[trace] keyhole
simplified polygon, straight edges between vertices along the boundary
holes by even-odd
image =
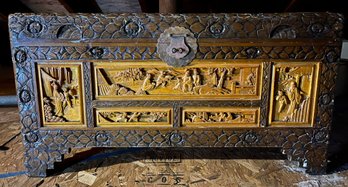
[[[177,53],[177,52],[181,54],[186,50],[182,48],[172,48],[172,53]]]

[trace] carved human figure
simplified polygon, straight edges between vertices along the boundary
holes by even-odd
[[[63,108],[67,107],[65,106],[70,106],[68,107],[72,108],[71,96],[67,88],[63,88],[62,90],[63,90],[64,99],[63,104]]]
[[[201,84],[201,78],[198,72],[197,68],[195,68],[194,70],[193,68],[193,73],[192,77],[194,86],[200,86]]]
[[[193,83],[192,78],[190,74],[190,71],[188,70],[187,69],[183,78],[183,82],[182,89],[183,92],[191,92],[193,87]]]
[[[71,90],[70,88],[68,92],[69,94],[72,98],[73,101],[72,104],[73,102],[72,107],[77,104],[76,101],[76,96],[74,96],[72,88]]]
[[[225,69],[223,69],[220,75],[219,82],[218,80],[217,88],[221,89],[223,87],[224,81],[226,77],[226,74],[227,70]]]
[[[254,72],[251,72],[247,77],[246,79],[247,85],[251,86],[255,85],[255,78],[256,80]]]
[[[151,74],[149,73],[147,73],[142,86],[142,90],[145,91],[153,89],[155,86],[155,85],[151,80]]]
[[[177,76],[175,86],[174,85],[173,89],[177,90],[181,88],[182,84],[182,80],[179,76],[178,78]]]
[[[163,88],[166,84],[165,77],[165,72],[163,71],[159,71],[159,74],[156,81],[155,88],[159,87],[161,85]]]
[[[216,71],[218,70],[214,68],[213,70],[212,68],[211,75],[211,79],[213,86],[217,86],[218,82],[218,78],[217,73]]]
[[[60,92],[59,91],[59,86],[57,82],[55,81],[54,80],[51,84],[51,85],[53,88],[53,97],[55,109],[55,115],[59,116],[63,116],[63,105],[64,95]]]
[[[297,86],[296,82],[292,81],[291,80],[290,85],[287,91],[287,96],[290,102],[290,104],[287,113],[289,114],[293,114],[298,107],[300,103],[302,98],[299,88]]]
[[[282,112],[282,111],[288,103],[288,99],[286,95],[284,95],[284,92],[280,90],[279,89],[278,94],[276,97],[276,101],[277,100],[279,104],[278,113]]]

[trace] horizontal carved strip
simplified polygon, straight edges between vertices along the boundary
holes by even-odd
[[[127,101],[116,101],[106,100],[108,101],[94,100],[92,105],[94,108],[105,107],[137,107],[141,106],[148,107],[157,107],[155,106],[164,107],[173,107],[174,105],[183,106],[203,106],[208,107],[229,106],[234,106],[249,107],[253,107],[260,106],[260,100],[258,100],[252,101],[254,100],[246,101],[247,100],[241,101],[243,100],[227,101],[205,100],[204,102],[200,101],[188,100],[180,100],[172,101],[168,100],[154,101],[145,101],[141,100]]]
[[[184,107],[182,113],[183,118],[182,121],[183,126],[193,126],[216,127],[255,127],[259,126],[260,119],[260,113],[259,115],[260,109],[258,108],[244,108],[232,107],[226,108],[218,107],[214,108],[210,107]]]
[[[338,38],[343,34],[339,32],[343,26],[343,18],[340,14],[326,13],[283,13],[281,14],[212,14],[208,15],[190,14],[167,15],[155,14],[106,14],[108,15],[74,14],[61,16],[55,15],[14,14],[10,16],[9,21],[12,41],[33,39],[34,38],[53,39],[68,39],[73,40],[123,38],[158,38],[161,33],[170,26],[178,26],[187,28],[199,38],[252,38],[273,39],[286,38],[290,39],[303,38]]]
[[[184,128],[177,130],[164,128],[148,130],[144,129],[133,130],[121,128],[108,130],[101,127],[97,129],[85,130],[80,130],[76,129],[72,130],[58,129],[60,130],[51,129],[34,132],[30,135],[37,137],[33,143],[37,141],[41,143],[50,144],[67,149],[72,147],[79,148],[90,147],[94,146],[105,147],[174,147],[246,147],[283,147],[288,150],[298,150],[298,146],[304,146],[312,141],[320,142],[325,140],[325,136],[316,136],[314,140],[312,138],[315,131],[311,128],[302,128],[298,129],[290,128],[274,128],[270,129],[264,128],[259,128],[237,129],[229,128],[221,129],[217,128],[213,129],[194,129]]]
[[[96,60],[145,60],[150,59],[155,60],[159,60],[159,58],[156,47],[152,46],[97,46],[93,47],[83,46],[31,46],[23,47],[19,46],[17,50],[24,52],[28,60],[76,60],[87,60],[91,61]],[[324,45],[312,46],[308,46],[304,45],[300,46],[255,46],[250,44],[246,46],[240,46],[236,45],[232,46],[199,46],[197,52],[195,59],[301,59],[305,60],[322,59],[330,50],[335,53],[330,56],[339,56],[338,52],[340,47],[336,46],[328,46]]]
[[[158,107],[150,108],[136,107],[138,108],[127,107],[129,108],[96,108],[96,116],[97,126],[122,126],[126,125],[127,126],[131,125],[148,126],[161,125],[170,126],[172,123],[172,108],[163,108]]]
[[[117,100],[130,99],[174,100],[196,99],[197,100],[208,99],[210,98],[215,100],[220,99],[226,100],[237,99],[241,100],[246,99],[256,100],[260,99],[262,72],[262,64],[258,62],[229,63],[223,61],[217,62],[203,62],[197,61],[187,67],[181,68],[173,68],[163,63],[147,62],[138,62],[116,63],[112,64],[108,63],[94,63],[95,69],[95,87],[96,99],[108,100],[119,99]]]

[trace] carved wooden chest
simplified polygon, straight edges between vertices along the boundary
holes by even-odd
[[[71,148],[100,147],[277,147],[292,160],[297,160],[312,174],[324,174],[326,167],[326,153],[333,106],[336,66],[341,43],[340,39],[343,19],[341,15],[330,13],[287,13],[283,14],[210,14],[188,15],[134,14],[77,14],[65,16],[53,15],[13,14],[9,19],[10,36],[14,63],[25,153],[25,164],[30,176],[46,176],[46,170],[54,168],[54,162],[62,162],[62,156]]]

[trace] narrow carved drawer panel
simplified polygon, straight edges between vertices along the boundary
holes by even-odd
[[[271,95],[270,112],[269,121],[270,125],[285,126],[292,126],[297,125],[312,126],[314,123],[314,116],[316,111],[316,107],[318,79],[318,74],[320,66],[319,62],[280,63],[282,62],[273,64]]]
[[[42,63],[37,65],[38,73],[40,98],[42,115],[43,125],[84,125],[84,112],[83,108],[84,102],[82,87],[83,89],[81,74],[81,65],[76,63],[52,64],[46,64]]]
[[[158,100],[164,99],[168,100],[189,99],[202,99],[241,100],[245,99],[254,100],[260,99],[260,89],[262,64],[253,62],[205,61],[195,61],[192,65],[180,68],[174,68],[164,63],[158,62],[116,62],[112,64],[102,63],[94,63],[95,83],[95,98],[100,100],[115,99],[135,99]]]
[[[260,108],[253,108],[231,107],[232,108],[220,107],[215,108],[207,107],[199,107],[201,108],[193,107],[185,107],[182,112],[183,116],[183,126],[198,126],[221,127],[259,127]]]
[[[171,126],[173,117],[172,108],[166,108],[162,107],[152,108],[128,107],[123,108],[100,108],[96,109],[96,114],[97,126],[126,126],[130,125],[141,126],[158,126],[156,125],[165,126]]]

